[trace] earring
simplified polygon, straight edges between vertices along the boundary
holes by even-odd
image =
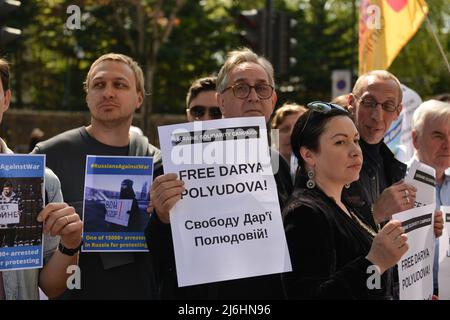
[[[314,171],[310,170],[308,170],[307,173],[308,178],[309,178],[306,184],[307,188],[312,189],[316,186],[314,179],[314,175],[315,177]]]
[[[349,189],[350,187],[350,183],[344,185],[346,189]]]

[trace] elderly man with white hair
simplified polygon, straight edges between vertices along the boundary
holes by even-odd
[[[416,159],[434,168],[436,172],[436,207],[438,208],[442,205],[450,205],[450,176],[447,170],[450,166],[450,103],[443,102],[436,100],[429,100],[422,103],[415,111],[413,115],[412,130],[412,136],[415,153],[412,159]],[[438,257],[439,253],[438,240],[435,241],[435,253],[433,271],[433,276],[434,294],[438,295],[438,271],[439,263]]]

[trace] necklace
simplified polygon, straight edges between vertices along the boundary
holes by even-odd
[[[365,223],[360,219],[359,218],[352,210],[348,210],[353,219],[357,222],[358,226],[359,225],[364,229],[371,235],[374,237],[377,235],[375,231],[370,226]]]
[[[355,220],[358,225],[360,226],[372,236],[375,237],[377,234],[370,226],[365,223],[350,209],[344,204],[351,216],[352,220]],[[338,205],[336,201],[333,197],[328,196],[320,187],[316,186],[316,188],[320,189],[323,193],[337,205]]]

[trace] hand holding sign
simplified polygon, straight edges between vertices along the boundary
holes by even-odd
[[[181,198],[181,194],[185,191],[184,184],[182,180],[177,179],[177,174],[173,173],[169,173],[164,175],[158,176],[154,181],[152,185],[151,192],[151,202],[156,211],[159,218],[162,222],[167,224],[170,223],[170,219],[169,212],[173,207]]]
[[[50,203],[40,212],[37,218],[38,222],[44,222],[44,234],[49,234],[53,236],[61,235],[61,241],[64,246],[69,249],[78,247],[81,242],[81,235],[83,223],[73,207],[68,206],[66,203]]]
[[[375,202],[373,206],[373,213],[374,219],[376,223],[380,223],[385,221],[389,219],[393,214],[413,208],[415,202],[417,189],[413,186],[403,181],[400,181],[385,189],[379,197]]]
[[[408,249],[407,239],[407,235],[401,225],[401,222],[396,220],[392,220],[384,226],[374,239],[370,250],[366,258],[379,268],[381,274],[388,269],[394,266]]]

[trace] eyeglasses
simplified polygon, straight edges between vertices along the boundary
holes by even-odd
[[[347,113],[349,112],[344,108],[336,104],[332,103],[318,101],[314,101],[307,104],[307,108],[309,109],[308,114],[308,116],[302,129],[299,134],[300,135],[302,134],[308,123],[310,117],[313,112],[326,113],[327,113],[334,109],[343,111]]]
[[[259,98],[265,100],[265,99],[269,99],[272,95],[274,89],[271,85],[263,83],[252,86],[248,84],[244,83],[238,83],[224,89],[221,93],[223,93],[231,88],[235,97],[241,99],[246,99],[250,94],[252,88],[254,88],[256,93]]]
[[[210,118],[214,119],[218,119],[222,118],[222,114],[221,111],[219,107],[215,107],[195,106],[191,106],[193,107],[187,109],[190,114],[195,118],[201,119],[208,111]]]
[[[364,97],[366,98],[362,98],[359,102],[363,107],[374,109],[379,105],[381,105],[383,110],[387,111],[388,112],[393,112],[397,110],[398,104],[396,105],[394,101],[390,100],[388,100],[382,103],[378,102],[375,98],[371,97]]]

